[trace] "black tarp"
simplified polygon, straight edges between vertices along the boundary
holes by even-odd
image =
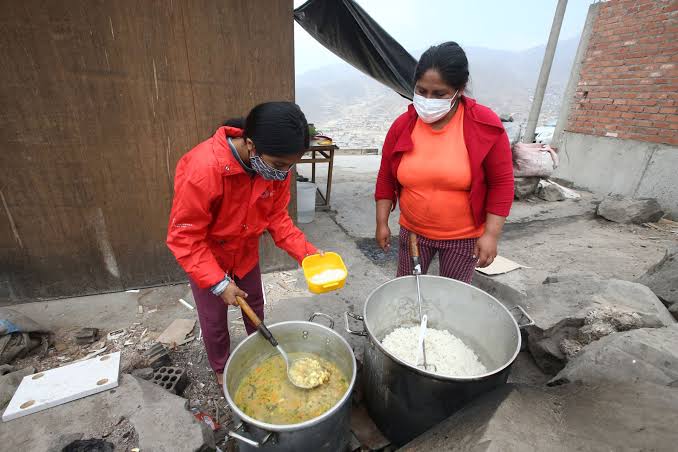
[[[411,100],[414,86],[413,79],[416,60],[353,0],[310,0],[294,11],[295,20],[312,36],[325,47],[357,69],[392,89],[404,97]]]

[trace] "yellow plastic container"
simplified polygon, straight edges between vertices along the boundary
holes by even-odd
[[[347,269],[340,255],[333,252],[327,252],[322,255],[318,254],[307,256],[302,263],[302,268],[310,291],[317,294],[324,293],[343,288],[348,274]],[[316,277],[324,272],[333,270],[343,271],[343,277],[339,279],[328,280],[321,283],[312,281],[313,278]]]

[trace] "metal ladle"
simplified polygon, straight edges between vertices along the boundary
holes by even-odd
[[[263,322],[242,297],[236,296],[236,301],[243,312],[250,320],[266,340],[270,342],[272,346],[276,348],[283,358],[286,365],[288,379],[293,385],[302,389],[312,389],[322,384],[322,382],[308,384],[298,381],[296,381],[290,373],[291,366],[293,366],[300,360],[297,360],[290,362],[289,356],[279,344],[270,331]]]
[[[425,333],[427,325],[427,317],[423,315],[420,285],[420,275],[422,274],[419,250],[417,237],[415,233],[410,232],[409,237],[410,254],[413,262],[413,273],[415,277],[417,290],[417,298],[419,314],[419,318],[421,327],[420,336],[420,348],[422,359],[422,365],[417,360],[416,366],[422,366],[426,370],[435,372],[436,368],[435,365],[428,365],[426,360],[425,341]]]

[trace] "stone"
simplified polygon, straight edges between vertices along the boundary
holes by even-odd
[[[584,346],[613,332],[624,331],[640,328],[654,328],[672,325],[676,322],[661,302],[649,288],[637,283],[614,279],[606,280],[594,275],[579,274],[575,276],[557,275],[551,278],[553,282],[529,289],[523,305],[536,324],[527,328],[528,338],[528,348],[540,368],[547,374],[554,375],[562,369],[570,358],[577,354]]]
[[[548,384],[555,385],[573,382],[578,382],[596,384],[608,382],[629,383],[640,381],[667,386],[678,379],[678,324],[671,327],[643,329],[611,334],[584,347],[577,355],[570,359],[565,367]]]
[[[516,177],[514,180],[514,185],[515,191],[514,195],[516,199],[521,200],[535,193],[540,180],[540,177]]]
[[[587,386],[572,384],[549,388],[520,385],[505,385],[478,399],[400,449],[407,452],[449,451],[472,452],[520,452],[530,450],[564,452],[572,451],[645,450],[674,450],[678,435],[674,420],[678,414],[678,390],[641,382]]]
[[[573,190],[569,189],[549,180],[543,179],[539,181],[536,191],[536,196],[546,201],[550,202],[563,201],[567,199],[579,199],[581,196]]]
[[[145,380],[150,380],[153,378],[154,374],[154,369],[151,367],[145,367],[147,368],[136,369],[132,370],[131,374],[135,377]]]
[[[671,248],[666,250],[664,257],[636,281],[649,287],[669,309],[678,320],[678,280],[678,245],[675,245]]]
[[[13,371],[0,376],[0,411],[3,411],[6,406],[10,401],[19,385],[25,376],[35,373],[35,367],[27,367],[22,369]]]
[[[117,388],[77,400],[4,423],[0,429],[0,442],[5,450],[20,450],[43,451],[49,450],[51,445],[64,443],[64,439],[87,431],[87,438],[102,438],[109,426],[118,424],[121,418],[127,419],[133,426],[139,438],[139,449],[143,451],[161,451],[165,450],[198,451],[215,450],[213,433],[205,424],[196,420],[191,412],[187,410],[187,400],[172,394],[150,382],[138,379],[128,374],[122,374]]]
[[[99,328],[93,328],[87,327],[79,330],[75,335],[75,340],[76,344],[81,345],[85,345],[93,343],[97,340],[99,333]]]
[[[661,219],[664,214],[657,200],[652,198],[636,199],[626,197],[619,195],[605,197],[598,207],[597,211],[598,215],[610,221],[625,224],[635,224],[652,223]]]
[[[552,184],[547,181],[541,181],[538,185],[536,194],[539,198],[549,202],[553,202],[562,201],[566,199],[565,195],[558,188],[560,187],[556,184]]]

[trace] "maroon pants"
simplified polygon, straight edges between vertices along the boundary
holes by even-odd
[[[477,239],[443,240],[433,240],[422,236],[418,236],[420,259],[423,274],[427,274],[432,259],[438,254],[440,263],[440,276],[458,280],[463,282],[470,283],[478,260],[472,256]],[[410,231],[401,226],[399,240],[399,257],[397,277],[411,275],[413,271],[412,261],[408,244]]]
[[[198,317],[209,362],[212,369],[217,373],[223,373],[225,365],[230,355],[230,339],[227,315],[228,307],[220,297],[211,293],[209,289],[199,288],[195,282],[189,279],[198,313]],[[264,308],[260,269],[258,264],[254,269],[242,278],[233,278],[237,286],[248,294],[247,302],[263,321],[264,315]],[[243,316],[244,323],[248,335],[256,331],[254,326],[244,314]]]

